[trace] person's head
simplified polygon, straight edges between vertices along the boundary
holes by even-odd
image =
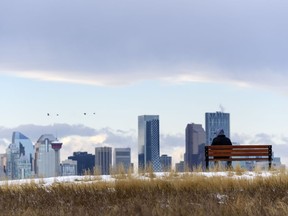
[[[223,135],[225,135],[224,130],[220,128],[221,129],[219,129],[215,132],[216,136]]]

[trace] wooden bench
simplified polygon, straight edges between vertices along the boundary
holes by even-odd
[[[205,146],[205,152],[206,170],[210,169],[209,168],[209,162],[212,161],[268,161],[269,163],[269,169],[271,168],[272,158],[272,145],[219,145],[215,145],[213,146]],[[218,158],[213,158],[216,157]],[[225,158],[220,158],[223,157]]]

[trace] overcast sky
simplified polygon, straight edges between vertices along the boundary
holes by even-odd
[[[287,40],[288,36],[288,2],[281,0],[217,0],[178,0],[139,0],[107,0],[103,1],[93,0],[78,1],[74,0],[28,0],[14,1],[0,0],[0,90],[1,106],[0,121],[2,139],[0,147],[10,144],[13,130],[23,129],[34,142],[43,133],[56,131],[66,144],[62,159],[73,150],[84,150],[86,145],[90,152],[97,145],[125,146],[125,142],[137,153],[137,116],[144,114],[160,114],[161,141],[161,153],[174,153],[175,163],[183,157],[184,149],[184,130],[188,122],[201,123],[205,128],[205,112],[217,112],[222,108],[231,114],[231,132],[233,141],[241,143],[258,143],[273,144],[275,151],[288,165],[288,157],[279,149],[288,148],[287,121],[288,98],[288,44]],[[56,130],[53,124],[67,125]],[[77,132],[81,124],[82,132]]]

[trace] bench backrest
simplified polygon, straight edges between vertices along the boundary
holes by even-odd
[[[224,160],[227,161],[247,161],[251,160],[258,161],[269,161],[269,167],[271,167],[272,155],[272,145],[215,145],[213,146],[205,146],[205,153],[206,167],[208,167],[209,160],[210,161]],[[220,158],[223,157],[222,159]]]
[[[272,156],[272,146],[270,145],[236,145],[232,146],[224,145],[218,145],[216,146],[205,146],[205,151],[206,149],[208,150],[204,152],[208,154],[208,156],[254,156],[256,157],[261,156],[265,156],[267,157]]]

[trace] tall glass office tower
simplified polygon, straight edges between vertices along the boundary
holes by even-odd
[[[32,143],[28,137],[19,132],[13,132],[12,138],[12,142],[9,146],[6,151],[7,155],[7,175],[9,179],[20,179],[29,178],[33,176],[34,174],[34,147]]]
[[[221,112],[218,112],[214,113],[205,113],[205,121],[206,139],[206,143],[207,145],[211,145],[212,142],[214,137],[216,137],[216,136],[215,132],[219,129],[223,129],[226,136],[226,137],[230,138],[230,114],[228,113]]]
[[[157,115],[141,115],[143,116],[138,116],[138,166],[139,170],[142,170],[146,168],[150,165],[152,166],[154,172],[158,172],[161,171],[160,155],[159,126],[159,116]]]

